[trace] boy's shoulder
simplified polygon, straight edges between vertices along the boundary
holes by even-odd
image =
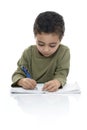
[[[29,52],[30,52],[35,49],[36,49],[36,45],[31,45],[27,47],[27,49],[26,47],[24,51]]]
[[[69,50],[69,47],[63,44],[60,44],[60,49],[65,50]]]
[[[59,56],[57,57],[61,57],[65,55],[65,54],[69,55],[70,54],[70,50],[69,47],[63,44],[60,44],[58,48],[58,50],[56,54],[57,55]]]
[[[23,52],[22,55],[27,56],[25,57],[29,56],[28,57],[30,56],[31,58],[31,56],[34,51],[36,47],[36,45],[31,45],[27,47],[26,47]]]

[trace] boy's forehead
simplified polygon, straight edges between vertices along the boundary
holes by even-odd
[[[59,40],[59,36],[57,34],[51,33],[50,34],[46,33],[40,33],[42,34],[38,34],[37,33],[36,38],[38,41],[42,41],[46,43],[55,42],[57,42]]]

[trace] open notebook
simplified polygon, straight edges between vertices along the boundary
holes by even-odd
[[[53,92],[42,91],[42,89],[44,84],[37,84],[36,89],[32,90],[27,90],[20,87],[11,88],[11,93],[16,94],[44,94],[48,93],[57,94],[77,94],[81,93],[78,83],[73,83],[75,84],[66,84],[63,88],[58,90],[59,91]]]

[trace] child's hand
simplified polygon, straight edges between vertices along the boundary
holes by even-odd
[[[34,89],[35,88],[37,84],[35,80],[28,78],[23,78],[19,80],[17,84],[20,86],[21,86],[25,89]]]
[[[61,85],[61,84],[58,80],[54,79],[56,80],[53,80],[46,82],[42,90],[48,91],[51,92],[57,91],[58,89]]]

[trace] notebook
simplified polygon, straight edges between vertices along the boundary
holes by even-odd
[[[21,87],[17,87],[11,88],[11,93],[14,94],[77,94],[81,93],[80,88],[77,82],[76,82],[72,84],[64,84],[66,85],[62,87],[64,88],[59,89],[55,92],[51,92],[43,91],[42,90],[44,84],[37,84],[36,88],[32,90],[27,90]]]

